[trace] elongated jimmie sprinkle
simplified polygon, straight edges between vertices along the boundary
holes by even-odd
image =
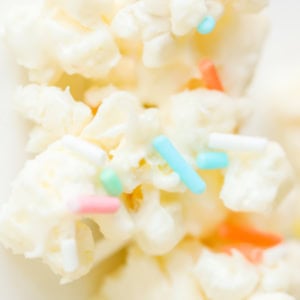
[[[83,214],[109,214],[114,213],[118,211],[120,207],[120,201],[118,198],[105,196],[82,196],[77,199],[69,204],[71,210],[76,213]]]
[[[61,242],[61,251],[63,259],[63,264],[65,272],[73,272],[77,269],[79,265],[79,261],[77,248],[77,244],[75,239],[66,239]]]
[[[205,85],[207,89],[213,90],[224,91],[224,89],[220,79],[218,73],[214,64],[211,60],[207,59],[203,59],[199,64],[199,68],[202,75],[202,78]]]
[[[219,226],[217,233],[219,237],[226,240],[231,242],[238,243],[251,244],[260,247],[266,247],[266,248],[275,246],[281,243],[283,240],[282,236],[272,233],[264,232],[256,229],[249,226],[232,224],[227,221]]]
[[[219,169],[226,168],[229,164],[229,159],[227,154],[223,152],[207,152],[203,153],[200,153],[197,158],[197,165],[200,169],[207,170]]]
[[[100,148],[95,145],[76,137],[68,135],[67,135],[62,138],[62,145],[74,152],[84,157],[90,161],[98,166],[102,166],[107,159],[107,156],[105,152]]]
[[[212,133],[209,137],[208,142],[208,146],[213,149],[225,150],[236,151],[249,151],[260,152],[264,150],[268,144],[268,140],[264,138],[256,137],[245,136],[230,134],[216,133]]]
[[[163,158],[168,164],[179,176],[182,181],[192,192],[196,194],[200,194],[204,192],[206,188],[206,184],[205,183],[196,172],[185,160],[180,154],[167,137],[163,136],[159,136],[153,140],[153,145],[156,150]]]

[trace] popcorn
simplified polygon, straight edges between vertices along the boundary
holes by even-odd
[[[92,30],[87,29],[54,11],[47,13],[39,7],[25,6],[24,8],[20,8],[7,20],[7,41],[17,57],[18,63],[25,67],[29,70],[29,77],[31,81],[37,82],[42,84],[57,81],[64,71],[70,75],[75,74],[79,74],[88,78],[94,78],[105,77],[109,72],[117,63],[120,58],[119,51],[105,23],[99,22],[96,28]],[[31,45],[29,50],[28,45]]]
[[[75,101],[68,90],[63,91],[58,88],[35,85],[26,85],[28,86],[18,88],[15,97],[15,105],[17,110],[26,118],[33,122],[35,126],[31,132],[29,141],[27,145],[27,149],[29,152],[38,153],[42,151],[50,144],[66,134],[79,135],[83,129],[92,119],[92,114],[89,108],[82,103]]]
[[[146,254],[157,255],[165,254],[173,248],[183,238],[184,230],[180,204],[175,204],[164,207],[160,203],[159,193],[146,188],[143,190],[144,195],[143,204],[140,210],[136,213],[135,218],[137,226],[136,241],[139,246]]]
[[[74,0],[47,0],[43,5],[18,8],[7,20],[6,40],[16,55],[19,64],[27,69],[30,82],[39,82],[19,88],[16,95],[16,109],[33,124],[27,149],[38,155],[26,164],[14,183],[11,197],[0,210],[0,240],[8,248],[29,258],[41,258],[66,283],[82,277],[96,264],[127,248],[126,262],[105,278],[96,299],[141,299],[141,285],[144,299],[197,299],[225,300],[290,299],[299,294],[297,274],[299,242],[293,247],[279,236],[250,229],[249,244],[233,244],[221,234],[222,224],[242,224],[255,219],[249,214],[234,214],[269,211],[285,197],[291,186],[293,174],[283,151],[277,144],[264,139],[243,139],[238,133],[248,115],[250,101],[241,98],[251,78],[267,27],[263,16],[248,14],[262,9],[267,1],[171,0]],[[197,156],[207,153],[213,161],[221,149],[226,160],[215,171],[197,164]],[[117,183],[113,190],[104,176],[109,169]],[[270,249],[263,249],[268,239],[282,245]],[[209,30],[200,30],[207,17],[212,22]],[[287,110],[285,114],[296,120],[296,113]],[[246,251],[258,253],[259,259],[253,259]],[[209,73],[203,66],[202,61],[210,62]],[[163,151],[174,144],[176,151]],[[262,245],[255,245],[255,236]],[[234,235],[244,235],[242,230]]]
[[[167,132],[176,143],[181,150],[188,156],[190,161],[193,161],[195,156],[204,149],[206,142],[207,134],[216,130],[224,132],[233,132],[242,119],[242,111],[235,100],[221,93],[214,91],[209,91],[202,89],[198,89],[193,91],[187,91],[173,95],[169,104],[163,111],[165,119],[169,119],[171,121],[166,124]]]
[[[260,285],[260,289],[267,292],[272,291],[288,291],[290,287],[291,277],[290,279],[289,267],[287,263],[283,262],[278,262],[274,268],[274,266],[270,267],[266,267],[262,266],[262,279]]]
[[[232,257],[224,254],[213,254],[205,250],[198,260],[195,270],[195,273],[207,298],[214,300],[242,300],[249,296],[254,290],[259,280],[259,277],[255,270],[255,267],[246,261],[240,253],[234,252]]]
[[[0,239],[5,246],[10,248],[16,253],[25,253],[25,257],[40,257],[51,267],[54,272],[62,276],[62,282],[68,282],[80,277],[89,271],[93,263],[94,242],[91,229],[68,210],[68,203],[81,194],[101,193],[101,189],[96,190],[92,183],[97,170],[93,165],[64,149],[60,142],[56,142],[33,160],[27,162],[25,166],[14,183],[10,200],[2,207],[0,215]],[[71,270],[64,267],[64,261],[65,253],[61,245],[66,240],[76,240],[79,266]]]
[[[224,202],[225,206],[235,211],[263,212],[270,211],[274,205],[283,199],[290,190],[292,183],[292,171],[283,151],[279,145],[275,143],[270,143],[266,150],[262,153],[257,155],[254,154],[244,155],[240,153],[235,153],[230,158],[230,164],[225,173],[225,181],[220,196]]]
[[[103,103],[98,110],[96,115],[93,119],[84,130],[82,134],[84,138],[96,141],[103,147],[105,147],[109,150],[114,149],[120,142],[121,137],[125,134],[128,129],[130,125],[130,121],[135,115],[137,113],[143,111],[139,104],[137,98],[129,93],[125,92],[115,92],[117,93],[112,93],[109,97],[103,100]]]

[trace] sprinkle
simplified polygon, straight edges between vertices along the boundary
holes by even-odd
[[[199,69],[202,74],[202,78],[207,89],[213,90],[224,91],[224,89],[219,77],[218,73],[214,64],[211,60],[207,59],[203,59],[199,64]]]
[[[75,212],[77,213],[84,214],[106,214],[115,213],[120,207],[120,202],[118,198],[111,197],[105,196],[82,196],[84,197],[79,197],[76,201],[69,203],[70,209]]]
[[[62,138],[62,142],[63,146],[64,146],[90,160],[90,161],[98,166],[102,166],[107,159],[107,155],[106,154],[102,149],[95,145],[73,136],[67,135]]]
[[[168,138],[164,136],[159,136],[154,139],[153,144],[154,147],[158,152],[174,171],[178,174],[180,178],[183,182],[192,192],[196,194],[200,194],[204,192],[206,188],[206,184],[187,162],[185,160],[176,149]]]
[[[201,34],[205,35],[211,33],[214,29],[216,25],[216,20],[211,16],[206,16],[197,27],[197,31]]]
[[[280,244],[283,240],[282,236],[276,234],[263,232],[251,227],[239,225],[232,224],[225,221],[218,229],[218,235],[223,239],[230,240],[228,241],[239,243],[243,243],[255,245],[259,247],[272,247]]]
[[[117,196],[121,195],[123,191],[123,187],[121,182],[118,176],[114,170],[110,169],[106,169],[102,171],[100,175],[100,180],[108,194],[113,196]]]
[[[229,164],[229,160],[227,154],[223,152],[205,152],[207,153],[202,153],[198,155],[197,160],[197,165],[200,169],[209,170],[226,168]]]
[[[73,272],[78,268],[79,264],[79,260],[78,256],[76,240],[74,239],[66,239],[61,242],[61,254],[62,252],[64,270],[67,272]]]
[[[267,139],[256,137],[245,136],[230,134],[216,133],[212,133],[209,137],[208,146],[211,148],[216,149],[236,151],[252,151],[259,152],[263,151],[266,147],[268,143]]]

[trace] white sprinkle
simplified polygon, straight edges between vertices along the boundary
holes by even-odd
[[[66,239],[61,242],[61,251],[63,259],[63,264],[65,272],[73,272],[78,268],[79,264],[79,263],[76,240],[74,239]]]
[[[107,156],[105,152],[100,148],[95,145],[73,136],[67,135],[62,138],[62,144],[66,147],[75,152],[85,157],[91,161],[93,163],[99,166],[102,166],[105,162],[107,160]]]
[[[257,137],[245,136],[230,134],[216,133],[212,133],[209,137],[208,146],[213,149],[227,150],[236,151],[251,151],[260,152],[264,150],[268,144],[268,140],[264,138]]]

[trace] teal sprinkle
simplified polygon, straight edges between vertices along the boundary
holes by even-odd
[[[228,167],[229,163],[229,159],[227,154],[223,152],[205,152],[207,153],[202,153],[198,155],[197,160],[197,166],[201,169],[205,170],[222,169]]]
[[[211,16],[206,16],[197,27],[197,31],[201,34],[205,35],[211,33],[214,29],[216,25],[216,20]]]
[[[118,176],[114,170],[108,168],[103,170],[100,175],[100,180],[107,193],[112,196],[119,196],[121,195],[123,191],[123,187],[121,182]]]
[[[196,194],[200,194],[204,192],[206,188],[206,184],[197,173],[185,160],[173,145],[167,137],[163,136],[158,136],[153,140],[153,145],[156,150],[168,164],[179,176],[182,181],[192,192]]]

